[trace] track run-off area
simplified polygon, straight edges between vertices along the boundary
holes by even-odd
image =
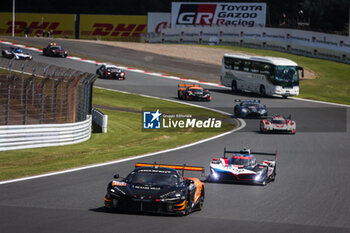
[[[245,120],[246,126],[239,131],[193,146],[137,159],[50,176],[4,184],[0,184],[0,232],[200,232],[350,232],[350,144],[349,107],[290,98],[262,97],[250,94],[232,94],[230,90],[214,84],[202,85],[210,90],[214,99],[210,102],[189,102],[199,105],[233,114],[234,99],[258,99],[270,109],[269,114],[278,113],[286,115],[291,114],[297,125],[297,133],[293,135],[264,135],[259,133],[259,121],[254,119]],[[124,178],[133,168],[136,162],[156,162],[204,166],[207,174],[211,158],[222,156],[224,148],[238,150],[247,147],[255,151],[271,152],[278,151],[277,174],[276,181],[264,186],[211,183],[206,183],[206,196],[203,210],[184,217],[164,216],[144,214],[108,213],[104,211],[103,200],[107,184],[117,172]],[[139,71],[126,70],[126,80],[97,80],[94,86],[173,100],[177,100],[177,85],[187,81]],[[140,68],[150,55],[142,52],[129,51],[123,54],[116,48],[105,45],[63,40],[59,42],[68,50],[83,56],[89,54],[99,60],[115,61],[116,64],[127,64],[126,56],[135,57],[134,61]],[[63,67],[94,73],[99,66],[91,62],[85,62],[79,59],[68,59],[45,57],[38,51],[32,51],[33,60]],[[204,77],[218,69],[217,80],[220,75],[220,67],[208,66],[187,61],[153,55],[155,64],[160,66],[169,62],[170,69],[183,64],[184,72],[192,67],[194,72]],[[41,48],[50,41],[30,38],[27,42]],[[167,68],[163,66],[165,74]]]

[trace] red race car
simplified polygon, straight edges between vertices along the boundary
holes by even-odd
[[[284,117],[277,115],[276,115],[270,119],[265,119],[261,120],[260,125],[260,132],[265,133],[288,133],[295,134],[296,132],[296,125],[295,121],[292,121],[290,116],[288,117]]]

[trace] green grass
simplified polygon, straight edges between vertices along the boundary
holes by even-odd
[[[220,130],[192,130],[170,131],[158,130],[142,131],[141,113],[133,113],[124,111],[104,110],[102,111],[108,115],[108,133],[104,134],[100,133],[92,134],[91,139],[85,142],[73,145],[22,150],[0,152],[0,180],[4,180],[33,175],[92,164],[158,151],[183,145],[213,136],[226,131],[232,130],[235,127],[229,123],[224,123]],[[226,116],[215,112],[162,100],[147,98],[132,94],[127,94],[94,88],[94,104],[123,108],[134,110],[140,110],[146,107],[152,110],[160,109],[170,113],[192,114],[196,116],[221,118],[230,120],[230,116]]]
[[[199,46],[214,48],[228,49],[235,51],[259,55],[268,56],[282,57],[293,60],[301,66],[312,71],[317,75],[316,79],[304,80],[300,82],[300,93],[299,97],[308,99],[325,101],[346,104],[350,104],[350,65],[342,63],[320,59],[301,56],[280,52],[267,50],[248,48],[233,46],[220,46],[198,45]]]

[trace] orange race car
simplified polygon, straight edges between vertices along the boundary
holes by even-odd
[[[210,101],[212,98],[210,93],[209,90],[203,88],[199,85],[189,84],[179,84],[178,87],[178,97],[179,99],[188,100],[197,100]]]
[[[115,175],[113,180],[107,185],[107,193],[104,199],[105,207],[109,209],[118,210],[130,211],[147,212],[186,215],[195,210],[201,210],[203,206],[205,194],[204,183],[197,178],[188,178],[183,176],[184,171],[201,171],[204,175],[204,168],[200,167],[181,165],[172,165],[137,163],[134,170],[125,178],[119,178],[118,174]],[[182,171],[182,175],[177,171]]]

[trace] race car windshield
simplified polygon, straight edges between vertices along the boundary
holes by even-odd
[[[191,88],[188,90],[195,92],[203,92],[203,89],[201,88]]]
[[[116,68],[111,68],[107,69],[109,72],[120,72],[120,70]]]
[[[247,166],[251,165],[252,161],[250,157],[246,156],[233,156],[231,160],[231,164],[234,165],[240,165]]]
[[[275,119],[271,121],[273,122],[271,123],[278,124],[285,124],[285,120],[281,119]]]
[[[245,107],[259,107],[259,105],[257,104],[244,104]]]
[[[51,47],[53,50],[60,50],[64,49],[60,46],[55,46]]]
[[[178,176],[173,173],[169,173],[165,174],[149,172],[137,172],[132,176],[131,181],[132,184],[145,185],[145,186],[149,185],[156,186],[173,186],[178,184]]]
[[[14,51],[18,53],[22,53],[24,51],[20,49],[15,49]]]

